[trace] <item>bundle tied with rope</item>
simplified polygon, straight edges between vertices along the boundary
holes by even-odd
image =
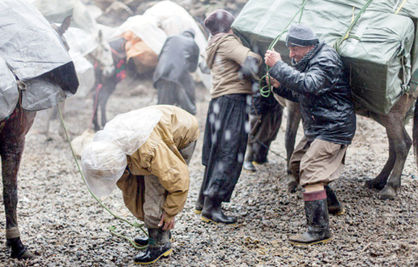
[[[269,49],[274,49],[280,53],[284,61],[290,64],[286,42],[287,32],[290,25],[300,23],[308,26],[316,33],[320,40],[335,48],[341,55],[349,76],[350,83],[357,108],[363,108],[381,114],[386,114],[402,94],[412,92],[415,88],[413,78],[418,68],[418,47],[417,34],[418,2],[405,0],[327,0],[323,1],[289,0],[276,1],[272,0],[249,0],[232,25],[235,34],[239,36],[245,45],[262,55]],[[267,97],[270,93],[270,83],[266,81],[268,85],[260,88],[262,94]],[[268,73],[268,67],[264,66],[262,73]]]

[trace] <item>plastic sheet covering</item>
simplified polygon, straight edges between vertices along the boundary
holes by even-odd
[[[200,51],[199,63],[205,64],[206,54],[207,41],[204,35],[198,25],[194,19],[184,8],[177,4],[173,2],[169,1],[161,1],[145,11],[144,15],[148,16],[152,16],[157,18],[158,23],[159,27],[169,36],[179,34],[188,29],[193,28],[195,32],[195,41],[199,47]],[[210,89],[212,85],[211,82],[211,75],[202,73],[198,67],[197,72],[198,76],[207,89]]]
[[[89,11],[85,5],[79,0],[64,0],[66,1],[58,0],[29,0],[44,16],[49,22],[54,23],[62,23],[66,17],[71,15],[72,19],[71,26],[79,28],[91,33],[97,32],[97,26],[94,18],[90,15]]]
[[[37,111],[41,110],[55,106],[60,102],[64,101],[66,97],[66,93],[62,90],[60,86],[54,83],[52,83],[46,79],[42,77],[37,77],[39,78],[34,78],[25,82],[27,89],[22,91],[22,105],[23,109],[31,111]]]
[[[394,14],[366,10],[354,27],[349,38],[343,42],[340,48],[340,53],[350,75],[350,80],[356,105],[377,113],[387,113],[402,94],[411,89],[408,85],[411,77],[411,49],[413,44],[415,29],[411,18]],[[259,53],[263,56],[270,42],[283,31],[302,5],[303,0],[249,0],[231,27],[240,36],[244,43]],[[323,0],[309,0],[303,11],[301,23],[309,25],[321,40],[332,46],[344,34],[359,11],[351,6]],[[275,48],[281,53],[284,60],[289,63],[288,50],[285,44],[286,32],[281,37]],[[299,18],[299,14],[294,20],[295,24]]]
[[[156,124],[161,120],[162,112],[152,107],[147,107],[141,109],[118,115],[106,124],[103,130],[97,132],[94,138],[94,141],[107,141],[112,142],[122,149],[125,154],[130,155],[134,153],[148,138],[152,132]]]
[[[13,72],[19,79],[24,81],[39,76],[71,61],[71,59],[57,34],[52,28],[48,22],[33,6],[22,0],[1,0],[0,5],[0,55],[8,64]]]
[[[88,185],[93,192],[99,196],[104,196],[111,193],[116,186],[116,182],[121,176],[127,165],[126,155],[131,155],[144,144],[161,118],[162,112],[152,107],[147,107],[141,109],[118,115],[106,124],[103,130],[96,133],[92,143],[88,144],[83,151],[81,159],[82,166]]]
[[[8,68],[5,61],[0,57],[0,121],[2,121],[10,115],[13,111],[17,103],[19,95],[15,78],[11,72]]]
[[[152,16],[136,15],[129,18],[113,32],[111,39],[116,39],[123,35],[123,33],[130,31],[140,38],[141,38],[158,56],[160,52],[167,36],[163,30],[158,27],[158,22],[156,18]]]
[[[92,192],[99,197],[105,196],[111,193],[116,186],[116,182],[122,175],[127,165],[127,158],[125,153],[116,145],[110,142],[100,141],[96,141],[87,145],[83,151],[81,159],[81,166],[86,179],[87,184]]]
[[[76,96],[85,97],[89,94],[91,89],[94,85],[95,81],[95,75],[94,66],[84,57],[80,55],[74,55],[76,56],[72,56],[76,71],[79,82],[79,86],[77,91]]]

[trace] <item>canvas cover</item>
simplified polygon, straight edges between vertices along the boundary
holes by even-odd
[[[366,10],[352,29],[350,38],[344,41],[338,49],[350,74],[350,80],[356,104],[362,107],[378,113],[387,113],[403,92],[410,90],[409,83],[411,76],[411,50],[414,43],[415,33],[414,23],[411,18],[386,12]],[[292,19],[302,6],[302,0],[249,0],[232,26],[235,33],[240,36],[244,43],[263,56],[269,45],[282,31],[286,30]],[[359,10],[350,5],[337,3],[332,0],[309,0],[306,5],[301,16],[301,23],[310,26],[321,40],[332,46],[349,28],[354,16],[358,14]],[[284,60],[289,63],[288,50],[285,44],[286,32],[281,37],[275,48],[282,54]],[[298,22],[300,15],[294,17],[294,23]]]
[[[71,69],[71,59],[64,47],[60,38],[48,22],[34,6],[23,0],[2,0],[0,3],[0,37],[0,58],[6,62],[7,68],[21,81],[27,86],[22,93],[22,108],[28,110],[35,111],[48,108],[56,104],[64,99],[67,94],[57,85],[40,76],[66,64]],[[4,93],[1,96],[0,102],[5,103],[9,103],[8,111],[0,113],[0,117],[7,117],[14,102],[14,97],[7,99],[11,95],[16,96],[17,92],[17,87],[8,85],[13,84],[10,80],[10,76],[4,66],[0,69],[2,76],[8,77],[8,81],[1,85],[0,91]],[[75,81],[71,84],[77,85],[77,77],[74,76]],[[67,75],[71,75],[75,73],[70,73],[71,71]],[[70,88],[74,91],[77,88]]]

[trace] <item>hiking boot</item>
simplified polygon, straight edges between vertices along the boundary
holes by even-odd
[[[237,219],[236,217],[230,216],[225,215],[222,210],[221,203],[221,201],[217,200],[219,199],[206,197],[205,199],[203,208],[201,216],[201,220],[205,221],[206,222],[213,222],[218,223],[231,224],[236,223]]]
[[[256,169],[252,161],[244,161],[243,166],[244,170],[246,170],[252,172],[256,172]]]
[[[148,229],[149,233],[148,244],[148,248],[135,256],[134,261],[135,264],[139,264],[143,265],[155,263],[157,261],[162,257],[168,257],[172,252],[171,243],[169,239],[170,233],[169,231],[164,231],[160,229]]]
[[[339,202],[335,193],[328,185],[324,186],[327,196],[327,200],[328,210],[329,214],[336,215],[341,215],[345,213],[345,211],[341,203]]]
[[[316,244],[323,243],[327,242],[330,238],[331,234],[330,235],[327,201],[325,197],[323,199],[317,200],[313,200],[307,201],[305,198],[305,211],[307,222],[307,231],[301,234],[294,235],[289,238],[290,242],[295,245],[311,245]]]

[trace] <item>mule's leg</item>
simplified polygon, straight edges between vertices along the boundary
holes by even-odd
[[[109,99],[111,94],[115,91],[116,87],[116,83],[112,82],[110,82],[109,81],[108,86],[103,87],[99,99],[99,104],[101,112],[101,127],[103,128],[105,125],[107,121],[106,113],[106,109],[107,103]]]
[[[66,139],[63,126],[61,122],[61,117],[60,119],[59,113],[58,116],[59,124],[59,128],[58,133],[61,138]],[[65,106],[65,101],[62,102],[58,103],[57,107],[56,108],[58,114],[58,108],[59,109],[60,109],[63,118],[64,118]]]
[[[93,108],[92,121],[94,129],[95,133],[96,132],[100,130],[100,127],[98,123],[98,114],[99,97],[100,91],[96,89],[94,94],[93,97]]]
[[[395,156],[395,161],[392,172],[389,177],[385,186],[382,191],[379,192],[379,197],[382,199],[392,199],[396,197],[397,192],[400,187],[401,183],[401,177],[402,173],[406,160],[410,148],[412,144],[412,141],[407,132],[403,124],[404,118],[400,118],[397,116],[390,116],[389,120],[389,124],[386,125],[387,133],[389,139],[392,139]]]
[[[290,175],[289,162],[290,158],[293,152],[295,144],[296,136],[300,120],[301,120],[301,117],[299,105],[300,104],[287,101],[288,115],[286,128],[285,139],[285,145],[287,156],[287,171]]]
[[[35,112],[27,112],[21,117],[20,112],[12,120],[8,121],[0,136],[0,152],[2,163],[3,192],[3,196],[6,218],[6,233],[7,243],[11,248],[11,258],[29,258],[33,256],[22,243],[20,239],[20,235],[17,220],[17,204],[18,200],[17,189],[17,176],[23,150],[24,147],[25,135],[31,126],[35,116]]]
[[[367,187],[371,189],[375,189],[379,190],[383,189],[387,182],[387,180],[393,168],[395,163],[396,155],[392,138],[388,138],[389,144],[389,156],[382,170],[376,178],[370,180],[365,183],[366,187]]]
[[[288,101],[287,102],[288,115],[285,136],[285,145],[287,156],[287,162],[288,184],[288,191],[292,193],[296,192],[296,189],[299,183],[295,179],[291,174],[289,163],[292,154],[294,150],[296,135],[301,117],[299,106],[299,104]]]

